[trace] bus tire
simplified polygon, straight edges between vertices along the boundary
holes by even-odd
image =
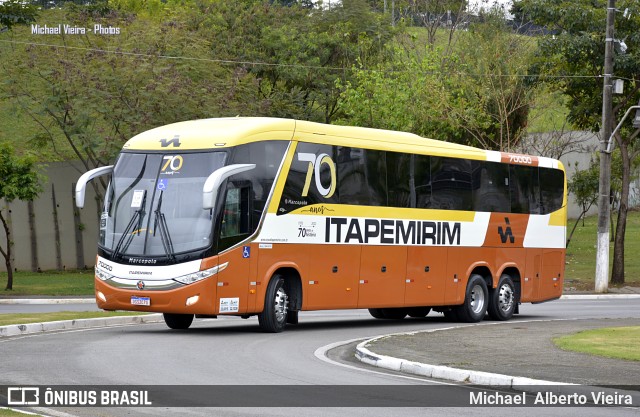
[[[448,321],[452,321],[454,322],[459,321],[456,310],[455,308],[451,308],[443,311],[444,318]]]
[[[516,309],[517,304],[515,288],[514,284],[511,278],[508,274],[503,274],[500,279],[496,288],[489,291],[488,314],[493,320],[504,321],[511,319]]]
[[[181,330],[188,329],[192,323],[194,318],[194,314],[183,314],[163,313],[163,317],[165,322],[168,327],[172,329]]]
[[[378,308],[370,308],[368,310],[371,316],[377,319],[383,319],[385,318],[382,312],[382,309]]]
[[[463,322],[472,323],[478,322],[482,320],[486,313],[489,299],[487,286],[483,277],[477,274],[474,274],[470,276],[466,289],[464,303],[456,308],[456,314],[459,320]]]
[[[404,319],[407,315],[407,309],[403,308],[383,308],[382,311],[383,316],[385,319],[396,320],[400,320]]]
[[[287,324],[298,324],[299,320],[299,318],[298,311],[291,311],[290,309],[287,313]]]
[[[275,275],[270,281],[268,285],[265,297],[264,311],[258,314],[259,325],[264,332],[274,333],[283,332],[287,321],[289,297],[286,291],[284,278],[279,275]]]
[[[423,318],[427,316],[431,310],[431,308],[429,307],[412,307],[407,309],[407,312],[410,318]]]

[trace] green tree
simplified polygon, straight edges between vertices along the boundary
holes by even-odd
[[[35,158],[28,156],[17,156],[14,151],[13,147],[7,143],[0,142],[0,179],[0,198],[9,203],[15,200],[30,201],[37,197],[41,189],[39,177],[35,169]],[[0,219],[6,239],[4,245],[0,244],[0,251],[5,261],[5,265],[8,277],[7,281],[6,290],[12,290],[13,286],[12,247],[13,243],[11,237],[9,224],[2,210],[0,210]]]
[[[578,0],[574,1],[542,0],[521,0],[514,2],[516,12],[519,17],[545,27],[554,34],[541,37],[538,56],[531,68],[531,73],[553,76],[548,80],[568,96],[569,119],[572,124],[579,128],[596,132],[600,130],[602,103],[602,77],[604,59],[607,1]],[[626,54],[618,47],[614,60],[614,75],[629,81],[625,93],[613,97],[612,125],[615,126],[628,107],[638,102],[640,94],[640,36],[637,29],[640,25],[640,15],[637,11],[637,1],[623,0],[615,5],[620,10],[628,9],[632,12],[625,17],[618,13],[615,24],[615,39],[626,42],[627,50]],[[618,216],[616,227],[611,282],[615,284],[624,284],[624,245],[632,168],[633,162],[640,154],[640,147],[635,140],[640,131],[632,127],[630,119],[615,137],[621,156],[622,180]]]
[[[6,0],[0,4],[0,33],[7,29],[10,30],[17,25],[26,25],[35,21],[37,14],[37,8],[33,5],[24,1],[14,0]]]
[[[152,7],[134,14],[123,5],[116,9],[102,5],[85,7],[68,5],[61,11],[53,11],[42,17],[45,23],[63,20],[81,27],[92,27],[93,23],[121,28],[121,35],[105,36],[96,35],[48,37],[48,42],[59,46],[16,46],[12,62],[1,62],[8,76],[3,88],[18,109],[27,114],[40,129],[35,137],[21,139],[41,149],[53,149],[60,159],[78,159],[86,170],[108,164],[129,138],[142,131],[161,125],[183,120],[219,116],[233,116],[260,106],[255,97],[255,78],[246,72],[206,59],[210,47],[198,34],[189,30],[181,8],[157,9]],[[102,197],[106,183],[92,181],[97,197]]]
[[[565,245],[568,247],[575,230],[582,218],[584,227],[584,217],[593,205],[597,203],[598,198],[599,176],[599,167],[596,161],[592,160],[588,168],[583,170],[576,170],[568,184],[568,191],[574,195],[576,202],[581,206],[581,212],[576,220],[569,236]]]

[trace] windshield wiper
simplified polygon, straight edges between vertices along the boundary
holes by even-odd
[[[156,209],[154,212],[155,218],[154,222],[153,235],[155,236],[157,227],[160,231],[161,241],[165,252],[167,256],[171,261],[175,261],[175,257],[173,245],[168,227],[166,222],[165,215],[161,212],[161,208],[164,190],[160,190],[160,195]]]
[[[141,207],[135,211],[129,222],[125,228],[116,246],[113,251],[112,255],[114,259],[122,258],[122,255],[127,249],[130,245],[134,237],[133,228],[137,221],[137,231],[142,227],[142,222],[144,214],[145,199],[143,199]],[[127,239],[125,243],[125,238]]]

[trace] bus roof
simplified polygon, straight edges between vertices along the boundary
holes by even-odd
[[[149,130],[135,136],[125,143],[123,150],[162,151],[220,149],[265,140],[293,140],[332,145],[374,149],[440,156],[446,156],[480,160],[504,160],[504,153],[484,150],[468,146],[421,137],[412,133],[348,126],[333,125],[289,119],[258,117],[233,117],[204,119],[174,123]]]

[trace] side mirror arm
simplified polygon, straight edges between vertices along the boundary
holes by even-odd
[[[213,172],[207,179],[203,187],[203,209],[212,209],[214,208],[219,188],[223,181],[229,177],[236,174],[253,169],[257,166],[254,164],[235,164],[220,168]]]
[[[96,168],[83,174],[78,180],[75,191],[75,200],[77,208],[83,208],[84,206],[86,187],[87,183],[96,177],[113,173],[113,165]]]

